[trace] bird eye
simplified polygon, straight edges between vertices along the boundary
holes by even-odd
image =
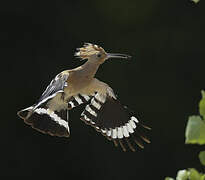
[[[100,59],[101,55],[100,53],[96,55],[98,56],[96,57],[99,57]]]

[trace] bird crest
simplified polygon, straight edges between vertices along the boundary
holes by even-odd
[[[105,53],[105,50],[101,47],[97,45],[89,43],[84,43],[83,47],[79,48],[77,48],[77,53],[76,51],[75,56],[80,58],[82,59],[86,59],[93,55],[98,53],[100,52]]]

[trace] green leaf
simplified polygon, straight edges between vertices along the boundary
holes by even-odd
[[[189,176],[189,172],[186,170],[182,170],[178,171],[177,175],[176,180],[187,180]]]
[[[165,180],[174,180],[174,179],[170,177],[166,177]]]
[[[184,170],[179,170],[177,174],[176,180],[205,180],[205,174],[199,173],[196,169],[192,168],[191,168],[187,170],[186,169]],[[174,179],[170,177],[166,177],[165,180],[174,180]]]
[[[199,103],[199,112],[202,117],[203,115],[204,120],[205,118],[205,91],[202,90],[201,93],[202,94],[202,98]]]
[[[201,151],[199,154],[199,157],[201,164],[205,166],[205,151]]]
[[[200,116],[190,116],[186,127],[185,137],[186,137],[185,143],[188,144],[205,144],[205,124],[203,120],[202,120]]]
[[[197,3],[201,0],[191,0],[195,3]]]
[[[196,169],[192,168],[190,169],[189,170],[190,173],[189,178],[191,180],[201,180],[201,179],[204,175],[198,172]]]
[[[201,176],[200,179],[201,180],[205,180],[205,174]]]

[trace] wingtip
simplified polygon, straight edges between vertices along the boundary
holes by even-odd
[[[152,128],[143,124],[141,124],[141,126],[148,130],[151,130]]]
[[[17,112],[17,114],[20,118],[24,120],[28,118],[31,113],[30,112],[32,111],[33,107],[31,106],[29,107],[24,109]]]

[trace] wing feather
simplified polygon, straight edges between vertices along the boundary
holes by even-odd
[[[56,96],[57,93],[63,92],[64,89],[67,85],[67,81],[69,74],[63,74],[61,73],[57,75],[50,83],[37,102],[35,108],[44,103],[50,99]]]
[[[134,144],[136,144],[142,148],[144,147],[141,140],[147,143],[151,142],[142,134],[145,132],[140,132],[140,129],[145,129],[141,127],[146,127],[139,122],[135,116],[136,115],[127,108],[127,107],[122,105],[116,97],[114,93],[110,87],[109,87],[106,94],[102,94],[98,92],[91,100],[84,110],[81,115],[81,119],[89,125],[93,126],[96,130],[100,132],[110,140],[112,139],[116,146],[117,141],[125,152],[126,148],[125,144],[130,150],[135,151]],[[136,137],[135,139],[134,134]]]

